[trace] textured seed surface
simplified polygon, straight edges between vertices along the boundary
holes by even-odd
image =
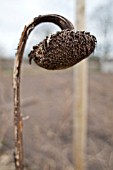
[[[60,32],[56,32],[58,33],[52,35],[49,37],[47,36],[42,42],[35,46],[33,48],[29,55],[29,60],[30,64],[32,59],[33,59],[37,65],[46,69],[53,70],[61,69],[65,69],[74,65],[90,55],[94,50],[96,45],[96,39],[94,36],[87,32],[81,31],[74,32],[74,30],[69,30],[65,29]]]

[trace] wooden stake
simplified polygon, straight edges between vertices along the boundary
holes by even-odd
[[[74,113],[74,125],[73,150],[74,159],[75,165],[75,169],[78,170],[85,170],[85,154],[86,142],[87,124],[87,102],[88,98],[87,94],[88,82],[88,75],[87,60],[84,60],[76,66],[73,71],[74,85],[75,94],[74,107],[73,111]],[[76,0],[76,30],[82,31],[83,29],[84,31],[85,23],[85,0]]]

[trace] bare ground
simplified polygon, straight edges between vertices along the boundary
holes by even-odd
[[[27,170],[73,170],[72,146],[73,124],[72,114],[73,104],[73,70],[69,69],[62,71],[47,71],[31,66],[25,66],[22,72],[21,89],[22,105],[22,109],[23,117],[25,118],[24,123],[24,142],[25,166]],[[87,143],[86,154],[87,170],[113,170],[113,101],[113,75],[89,70],[89,86],[88,91],[89,95],[88,118]],[[0,143],[1,141],[0,150],[0,162],[1,170],[14,170],[13,157],[14,142],[13,137],[13,111],[12,74],[7,72],[2,72],[1,70],[0,75]]]

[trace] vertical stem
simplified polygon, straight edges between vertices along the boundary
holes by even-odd
[[[14,120],[15,136],[15,154],[14,152],[15,166],[16,170],[22,170],[24,169],[23,160],[23,127],[22,116],[20,108],[20,76],[21,66],[23,55],[24,50],[27,39],[26,35],[25,37],[26,28],[25,26],[23,33],[22,33],[20,41],[18,47],[16,55],[15,63],[14,64],[13,78],[13,82],[14,98]]]

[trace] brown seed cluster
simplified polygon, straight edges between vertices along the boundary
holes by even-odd
[[[61,69],[65,69],[72,66],[76,64],[82,60],[87,57],[94,51],[96,44],[96,38],[88,32],[80,31],[74,32],[76,31],[72,30],[65,29],[61,31],[54,34],[49,37],[47,36],[42,42],[35,46],[33,48],[29,55],[29,61],[31,65],[31,60],[33,59],[37,65],[46,69],[53,70]]]

